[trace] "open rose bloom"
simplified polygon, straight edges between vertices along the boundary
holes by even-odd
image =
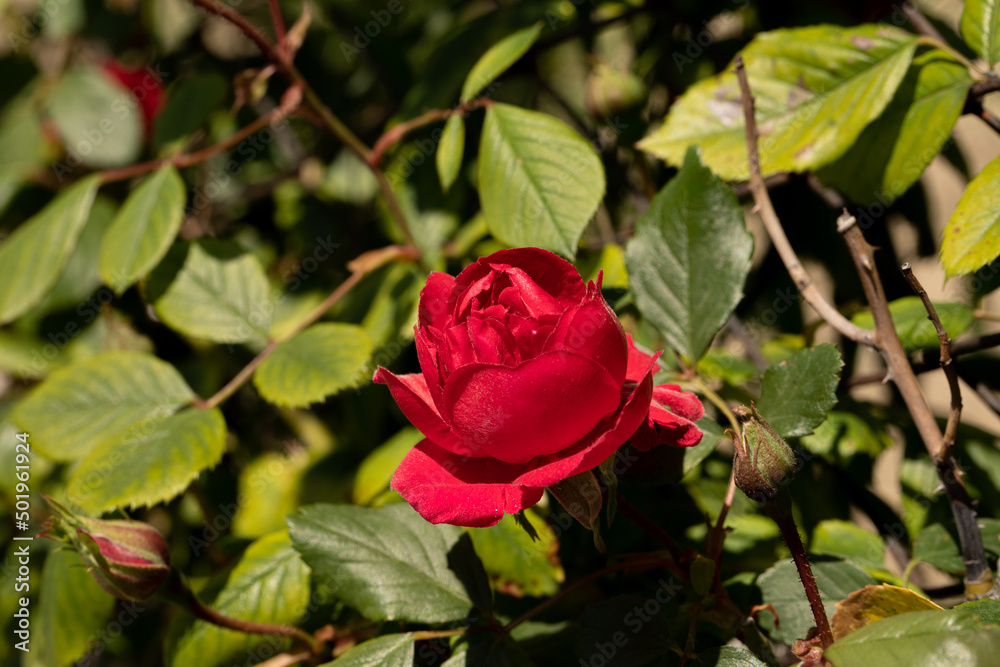
[[[633,446],[644,450],[656,444],[695,445],[703,435],[694,423],[704,412],[698,398],[674,385],[652,386],[656,359],[637,350],[601,294],[599,281],[585,284],[574,267],[554,254],[534,247],[501,251],[482,258],[455,277],[433,272],[421,294],[415,339],[422,373],[397,376],[379,367],[373,380],[387,385],[403,413],[426,436],[400,463],[391,484],[428,522],[486,527],[541,500],[544,487],[597,466],[631,438]]]

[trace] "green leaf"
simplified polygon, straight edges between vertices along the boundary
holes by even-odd
[[[191,400],[194,394],[174,367],[148,354],[117,350],[54,371],[16,407],[14,421],[32,436],[32,445],[44,456],[55,461],[70,461],[83,457],[100,444],[117,441],[125,434],[137,434]]]
[[[524,55],[539,37],[543,24],[540,22],[511,34],[494,45],[478,60],[469,73],[462,87],[460,101],[464,103],[472,99]]]
[[[908,352],[924,349],[939,349],[940,343],[933,324],[929,319],[926,310],[919,296],[908,296],[892,301],[889,305],[890,314],[904,349]],[[973,310],[962,303],[934,303],[935,309],[949,337],[955,338],[970,328],[975,319]],[[867,329],[874,329],[874,319],[870,311],[859,313],[852,318],[852,322],[860,327]]]
[[[501,241],[511,246],[539,246],[573,258],[580,238],[605,193],[604,168],[590,145],[564,123],[549,115],[497,103],[487,109],[478,162],[478,179],[482,210],[491,233]]]
[[[964,105],[967,93],[972,81],[967,68],[950,55],[938,49],[928,49],[917,54],[892,100],[881,115],[868,125],[843,156],[816,173],[823,182],[840,190],[857,203],[866,205],[877,202],[887,205],[905,192],[919,177],[948,139]]]
[[[469,536],[454,526],[429,524],[406,504],[397,504],[377,509],[332,505],[313,505],[288,518],[294,545],[312,569],[317,585],[328,587],[334,595],[371,620],[399,620],[428,623],[446,622],[466,618],[475,607],[487,610],[491,607],[491,595],[482,564],[476,556]]]
[[[1000,193],[1000,157],[988,164],[968,185],[945,228],[941,248],[941,260],[948,277],[973,272],[1000,256],[1000,210],[996,206]]]
[[[115,508],[149,506],[170,500],[184,491],[202,470],[216,466],[225,452],[226,426],[222,413],[216,408],[201,410],[191,408],[175,414],[146,422],[124,433],[121,438],[106,441],[90,452],[72,472],[66,491],[69,500],[89,514],[100,514]]]
[[[98,174],[83,179],[61,193],[37,214],[19,226],[0,246],[0,324],[12,321],[38,303],[54,286],[67,263],[86,222],[100,182]]]
[[[115,599],[104,590],[88,572],[79,556],[72,549],[53,549],[47,554],[38,588],[40,592],[34,629],[38,636],[47,637],[45,642],[32,643],[32,651],[25,655],[27,667],[59,667],[72,665],[86,653],[105,626],[115,604]],[[127,612],[123,618],[134,620],[138,611],[133,603],[126,603],[122,611]]]
[[[669,620],[672,614],[663,613],[663,608],[682,587],[662,579],[655,593],[651,591],[647,595],[633,594],[617,596],[585,608],[580,619],[580,626],[575,646],[575,654],[583,665],[608,664],[627,666],[644,665],[674,650],[681,650],[670,634]]]
[[[809,550],[812,554],[833,556],[852,561],[870,572],[885,570],[885,544],[879,535],[868,531],[848,521],[836,520],[821,521],[815,528]]]
[[[85,66],[75,68],[65,75],[49,99],[48,112],[58,130],[70,156],[85,165],[96,168],[118,167],[135,161],[143,147],[144,123],[141,108],[133,103],[128,90],[116,84],[112,78],[96,67]],[[67,160],[69,165],[76,161]]]
[[[683,168],[654,198],[649,208],[637,221],[635,234],[626,247],[626,264],[639,311],[656,326],[671,347],[692,360],[699,359],[741,298],[753,248],[753,238],[746,230],[743,212],[731,190],[701,164],[696,151],[690,150],[685,159]]]
[[[334,661],[327,663],[320,667],[412,667],[414,663],[414,640],[411,632],[404,634],[392,634],[383,636],[361,643],[340,656]]]
[[[104,234],[100,257],[100,272],[105,283],[120,294],[139,279],[145,276],[165,255],[180,228],[183,221],[186,193],[183,181],[175,168],[168,164],[144,180],[128,197],[113,222]]]
[[[7,106],[0,118],[0,214],[4,210],[9,202],[29,177],[33,170],[43,163],[45,143],[41,131],[41,124],[29,98],[19,98]]]
[[[236,254],[219,245],[200,242],[191,245],[183,267],[163,294],[155,302],[156,312],[167,325],[186,335],[220,343],[238,343],[266,339],[273,312],[273,304],[267,279],[258,259],[251,253]]]
[[[825,652],[825,656],[838,667],[869,667],[873,665],[905,665],[909,667],[939,667],[944,664],[953,667],[970,667],[993,664],[1000,649],[1000,628],[990,625],[985,627],[975,614],[956,610],[946,611],[927,610],[897,615],[866,625],[830,646]]]
[[[372,344],[365,330],[360,326],[337,323],[318,323],[289,340],[282,342],[254,373],[254,384],[264,399],[279,406],[300,407],[322,401],[328,396],[347,388],[358,386],[368,381],[367,364],[371,354]]]
[[[511,515],[505,515],[497,525],[485,528],[468,528],[477,554],[481,555],[483,565],[495,589],[518,598],[525,595],[539,597],[555,595],[565,578],[565,573],[559,561],[559,543],[553,530],[533,509],[527,509],[525,515],[540,537],[535,542]]]
[[[760,399],[757,404],[758,411],[765,417],[776,432],[784,438],[806,435],[825,421],[828,411],[837,403],[836,391],[843,362],[836,347],[830,344],[822,344],[795,353],[788,359],[768,368],[763,377]]]
[[[873,458],[884,450],[893,445],[893,440],[881,425],[871,423],[851,412],[832,411],[827,414],[827,419],[815,429],[813,433],[801,438],[800,443],[803,447],[814,454],[818,454],[845,461],[856,454],[865,453]]]
[[[424,438],[423,434],[411,427],[405,427],[369,454],[359,466],[352,490],[352,499],[355,504],[379,506],[374,502],[389,490],[390,481],[396,469],[410,449]]]
[[[916,37],[892,26],[868,24],[850,28],[828,25],[770,31],[759,34],[742,52],[750,86],[756,101],[756,118],[760,132],[761,167],[764,176],[781,171],[808,171],[833,161],[854,144],[866,125],[881,115],[906,73],[916,45]],[[700,145],[704,162],[724,180],[747,180],[749,172],[740,90],[731,63],[722,73],[694,84],[672,106],[662,127],[646,137],[638,146],[674,165],[680,165],[688,146]]]
[[[463,118],[456,114],[448,118],[438,144],[435,158],[437,171],[443,191],[447,192],[458,177],[460,170],[464,153],[465,137],[465,127]]]
[[[985,60],[988,68],[992,68],[994,64],[1000,60],[1000,4],[995,0],[966,0],[959,24],[960,33],[965,42]]]
[[[230,88],[230,83],[220,75],[212,73],[195,75],[189,79],[177,83],[170,88],[165,107],[157,117],[154,130],[153,141],[155,147],[160,148],[171,142],[189,135],[203,125],[211,112],[221,106],[226,93]]]
[[[936,523],[923,528],[918,535],[913,546],[913,559],[928,563],[946,572],[953,573],[961,573],[965,571],[965,566],[957,543],[942,525]]]
[[[984,624],[1000,625],[1000,601],[995,600],[988,598],[981,598],[981,599],[963,603],[957,606],[955,609],[974,613],[980,620]]]
[[[287,452],[267,452],[250,461],[242,470],[238,479],[237,498],[242,499],[232,526],[234,536],[254,538],[286,527],[285,518],[299,507],[302,488],[302,479],[310,463],[310,454],[306,449],[295,448]]]
[[[767,664],[763,662],[747,649],[730,646],[722,646],[696,655],[699,665],[715,667],[767,667]]]
[[[780,619],[780,626],[775,628],[772,614],[760,614],[760,623],[769,633],[772,639],[790,644],[796,639],[805,638],[808,630],[814,625],[814,620],[794,563],[789,559],[780,561],[760,575],[758,582],[764,604],[773,604]],[[854,591],[877,582],[863,570],[849,561],[819,561],[811,564],[828,618],[835,612],[834,605]]]
[[[99,193],[94,200],[82,230],[59,278],[43,300],[33,310],[37,312],[52,312],[60,310],[74,310],[83,303],[85,308],[97,310],[96,304],[103,304],[110,300],[113,296],[110,290],[97,293],[103,283],[99,270],[99,260],[101,240],[105,231],[112,222],[117,210],[117,204],[111,199]]]
[[[306,611],[310,597],[309,570],[292,546],[285,531],[261,537],[248,547],[231,573],[218,596],[208,604],[215,610],[230,617],[270,624],[295,624]],[[287,640],[233,631],[182,616],[171,629],[171,638],[166,647],[167,664],[173,667],[195,665],[210,667],[243,664],[259,645],[266,643],[271,654],[279,653]]]

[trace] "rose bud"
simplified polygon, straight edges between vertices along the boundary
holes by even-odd
[[[731,435],[736,450],[734,460],[736,485],[750,498],[759,502],[766,502],[771,500],[790,483],[796,470],[796,461],[793,451],[781,436],[777,434],[764,418],[760,416],[752,402],[750,408],[742,405],[732,409],[742,424],[743,436],[739,440],[731,429],[726,431]]]
[[[698,440],[689,429],[673,429],[669,399],[652,412],[654,357],[640,353],[629,342],[619,321],[600,293],[600,281],[585,284],[572,264],[538,247],[504,250],[478,260],[455,277],[440,272],[431,273],[420,297],[415,338],[421,373],[397,376],[379,367],[373,380],[387,385],[403,413],[426,437],[406,455],[390,483],[428,522],[485,527],[538,502],[545,487],[598,466],[643,426],[664,424],[654,439],[673,444],[694,444]]]
[[[136,601],[146,599],[153,595],[170,574],[169,549],[162,535],[148,523],[131,520],[101,520],[77,516],[50,498],[45,497],[54,512],[41,536],[68,542],[83,560],[88,570],[102,588],[115,597]]]

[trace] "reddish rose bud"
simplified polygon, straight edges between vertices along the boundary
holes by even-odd
[[[41,536],[66,542],[79,554],[93,577],[107,592],[118,598],[137,601],[151,597],[168,577],[170,571],[168,546],[162,535],[148,523],[131,520],[101,520],[78,516],[50,498],[44,497],[54,511]]]

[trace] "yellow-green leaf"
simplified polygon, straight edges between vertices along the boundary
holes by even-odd
[[[447,192],[458,177],[464,152],[465,138],[465,127],[463,118],[457,114],[448,118],[438,144],[435,158],[437,171],[443,191]]]
[[[150,271],[167,252],[182,223],[186,198],[184,184],[176,169],[168,164],[144,180],[128,197],[112,223],[104,233],[100,256],[100,271],[103,281],[119,294]]]
[[[85,178],[63,191],[37,214],[19,226],[0,246],[0,325],[13,320],[38,303],[54,286],[67,263],[86,222],[100,182],[98,174]]]
[[[1000,198],[1000,157],[991,162],[970,182],[945,228],[941,249],[941,261],[949,277],[973,272],[1000,256],[1000,207],[996,206]]]
[[[541,32],[543,24],[539,22],[533,25],[513,33],[490,48],[477,62],[469,73],[463,85],[461,95],[461,102],[468,102],[524,55],[537,39]]]
[[[959,27],[961,35],[965,42],[985,60],[988,68],[992,68],[993,64],[1000,61],[1000,4],[995,0],[966,0],[960,22]]]

